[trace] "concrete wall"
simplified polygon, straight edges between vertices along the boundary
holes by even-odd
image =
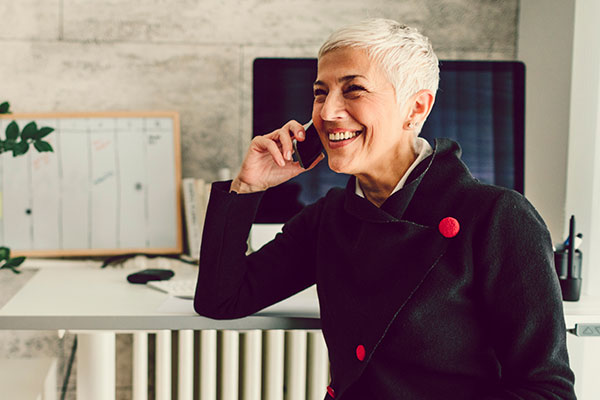
[[[11,101],[14,112],[63,111],[176,110],[181,112],[183,175],[212,179],[221,165],[236,169],[251,135],[251,66],[254,58],[260,56],[314,56],[320,44],[335,27],[370,16],[385,16],[419,27],[430,37],[441,58],[486,59],[513,59],[515,55],[517,1],[432,0],[428,1],[338,0],[327,2],[317,0],[289,1],[243,1],[147,0],[135,3],[116,0],[29,0],[22,2],[1,2],[0,14],[4,16],[0,29],[0,46],[3,61],[0,65],[1,97]]]
[[[439,57],[443,59],[515,59],[519,1],[475,0],[302,0],[298,1],[270,0],[144,0],[133,2],[122,0],[3,0],[0,4],[0,55],[0,101],[10,100],[13,112],[175,110],[181,112],[183,175],[215,179],[218,168],[226,166],[235,171],[238,167],[251,136],[251,67],[253,59],[260,56],[314,57],[320,44],[333,29],[344,24],[375,16],[392,18],[417,27],[432,40]],[[54,333],[0,332],[0,356],[59,355],[64,362],[70,349],[70,335],[59,341]],[[126,376],[127,361],[125,356],[118,381],[118,399],[130,398],[130,387]],[[128,335],[120,335],[119,346],[128,347]]]

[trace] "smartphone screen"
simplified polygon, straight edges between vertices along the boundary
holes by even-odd
[[[316,160],[323,151],[323,146],[319,137],[318,133],[311,120],[305,127],[305,141],[298,141],[294,140],[293,143],[295,152],[295,156],[302,168],[306,169]]]

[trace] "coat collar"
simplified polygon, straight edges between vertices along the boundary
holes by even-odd
[[[434,150],[433,154],[422,161],[411,173],[408,178],[405,186],[391,196],[378,208],[366,199],[356,195],[355,190],[355,178],[351,176],[345,190],[345,199],[344,206],[346,211],[351,214],[364,221],[385,223],[386,222],[396,222],[402,220],[408,220],[412,222],[421,223],[426,221],[415,221],[409,218],[405,213],[414,196],[422,189],[422,182],[436,161],[443,158],[449,157],[460,158],[461,150],[457,143],[449,139],[435,139]],[[428,193],[431,188],[425,188]]]

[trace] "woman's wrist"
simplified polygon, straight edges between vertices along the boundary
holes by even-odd
[[[229,192],[234,192],[238,194],[252,193],[262,191],[265,189],[256,188],[249,185],[242,181],[238,178],[237,177],[232,181]]]

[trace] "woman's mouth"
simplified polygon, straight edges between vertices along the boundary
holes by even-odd
[[[357,131],[342,131],[333,133],[329,133],[328,137],[329,141],[334,143],[341,142],[352,139],[356,137],[362,133],[362,129]]]

